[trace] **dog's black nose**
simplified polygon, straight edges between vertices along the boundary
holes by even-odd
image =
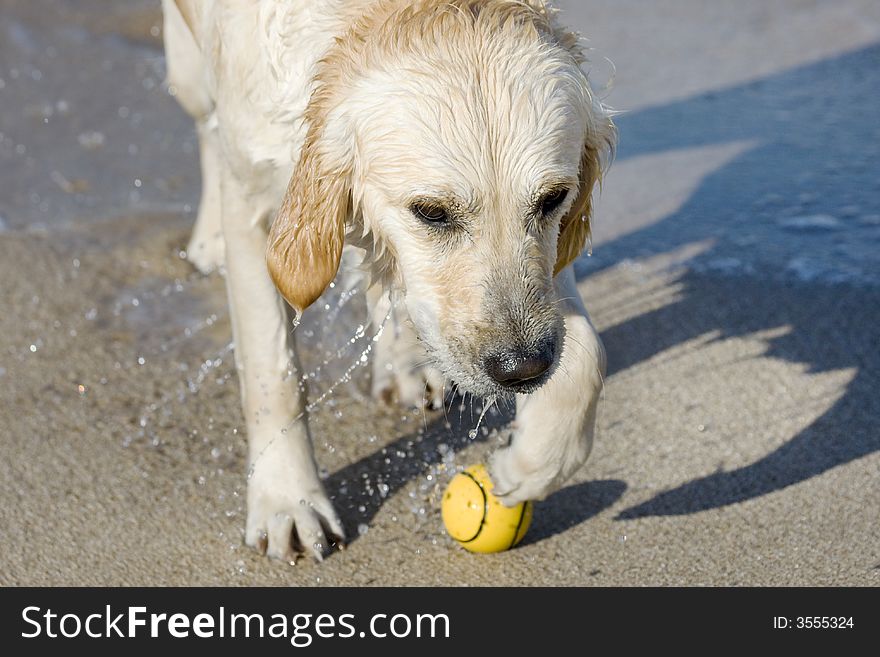
[[[485,358],[484,363],[485,370],[492,379],[499,384],[514,391],[521,388],[527,388],[532,385],[550,369],[555,360],[556,344],[554,340],[547,340],[538,349],[529,351],[521,350],[509,351],[492,354]]]

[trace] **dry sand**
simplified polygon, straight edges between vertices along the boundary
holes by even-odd
[[[600,203],[595,255],[579,264],[580,287],[609,351],[610,369],[593,456],[570,484],[537,506],[533,526],[521,547],[498,556],[471,555],[456,547],[442,532],[436,494],[452,468],[481,460],[504,434],[507,417],[490,415],[478,441],[466,440],[480,404],[456,400],[446,414],[377,407],[368,398],[365,368],[314,413],[315,450],[352,538],[349,548],[319,564],[304,559],[295,567],[268,561],[243,546],[244,439],[222,278],[198,276],[177,254],[186,242],[199,185],[192,126],[158,84],[162,66],[156,2],[101,3],[11,0],[0,11],[0,537],[2,585],[651,585],[880,585],[880,413],[878,364],[880,202],[877,105],[880,74],[880,10],[870,2],[701,3],[570,2],[571,20],[590,36],[599,56],[612,58],[619,72],[608,102],[631,111],[620,118],[621,150]],[[301,328],[310,368],[320,367],[316,395],[357,358],[358,350],[321,364],[354,333],[364,310],[358,298],[343,305],[331,335],[315,312]]]

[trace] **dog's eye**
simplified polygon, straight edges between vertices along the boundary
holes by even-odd
[[[449,218],[446,210],[441,206],[424,203],[413,203],[409,209],[416,218],[426,223],[435,224],[448,224]]]
[[[561,205],[567,196],[569,190],[563,189],[557,189],[550,192],[543,197],[540,202],[540,210],[543,215],[549,215]]]

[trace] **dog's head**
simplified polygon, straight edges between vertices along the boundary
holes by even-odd
[[[413,3],[383,2],[353,26],[324,59],[307,111],[308,133],[284,202],[272,228],[267,263],[277,286],[298,313],[317,299],[336,274],[346,232],[372,236],[375,257],[388,265],[388,274],[403,291],[407,310],[435,363],[463,388],[480,395],[532,391],[550,375],[561,351],[562,321],[551,278],[581,253],[589,234],[591,194],[617,136],[609,112],[593,95],[581,66],[584,60],[573,35],[558,28],[542,4],[520,1],[428,0]]]

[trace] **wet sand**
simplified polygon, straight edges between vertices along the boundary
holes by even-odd
[[[0,585],[879,585],[880,581],[880,454],[877,331],[880,309],[877,257],[880,218],[876,108],[880,12],[869,3],[839,2],[798,9],[798,3],[737,3],[738,10],[698,10],[699,3],[598,2],[572,10],[572,18],[619,70],[609,103],[631,110],[620,118],[622,146],[599,206],[594,256],[579,263],[579,286],[609,351],[609,373],[594,453],[568,486],[537,505],[532,527],[520,548],[492,556],[467,554],[443,534],[437,494],[453,469],[481,460],[505,436],[506,414],[490,414],[475,441],[466,438],[480,411],[479,401],[456,399],[444,413],[382,407],[369,400],[367,368],[361,368],[312,414],[317,457],[353,541],[320,564],[303,559],[294,567],[266,560],[242,545],[245,445],[222,278],[200,276],[178,254],[187,241],[199,184],[192,126],[161,87],[157,3],[72,2],[53,15],[49,3],[12,0],[0,12],[0,434]],[[313,312],[300,328],[308,370],[319,370],[312,396],[325,391],[360,354],[359,344],[335,358],[363,320],[363,300],[328,297],[338,330],[325,334],[326,317]]]

